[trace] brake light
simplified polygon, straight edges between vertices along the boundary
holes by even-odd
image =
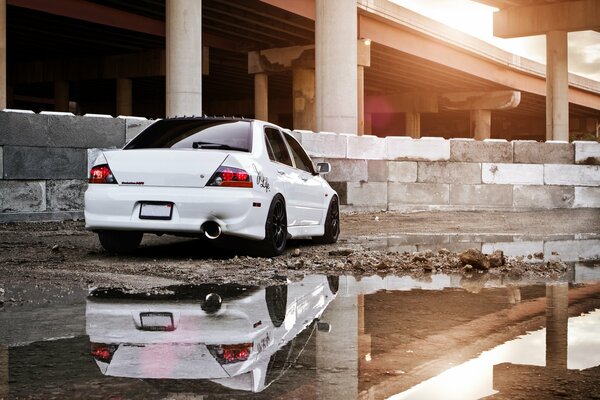
[[[243,343],[245,344],[223,345],[211,345],[207,346],[209,351],[216,359],[220,364],[229,364],[238,362],[242,362],[248,360],[252,350],[252,343]]]
[[[99,165],[94,167],[90,170],[90,174],[89,183],[102,183],[102,184],[106,183],[113,184],[117,182],[108,165],[104,164],[105,165]]]
[[[91,343],[91,355],[97,360],[102,362],[109,363],[112,359],[114,353],[117,349],[118,346],[113,344],[95,343]]]
[[[224,166],[220,166],[217,170],[213,175],[207,184],[207,186],[234,187],[239,187],[252,188],[253,184],[250,176],[247,171],[239,168]]]

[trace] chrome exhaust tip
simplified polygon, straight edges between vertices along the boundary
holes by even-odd
[[[216,239],[221,236],[221,231],[220,225],[213,221],[208,221],[210,222],[205,222],[202,226],[202,230],[206,238],[212,240]]]

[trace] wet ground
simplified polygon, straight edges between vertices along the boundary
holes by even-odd
[[[103,399],[298,398],[493,399],[600,399],[600,211],[589,210],[573,213],[480,214],[476,213],[363,214],[343,216],[344,233],[336,246],[318,246],[295,241],[284,256],[274,259],[251,258],[233,248],[213,248],[198,240],[148,237],[139,252],[127,257],[112,256],[100,250],[95,237],[82,230],[82,223],[0,225],[0,399],[98,398]],[[465,267],[460,254],[470,248],[489,254],[500,249],[507,258],[503,264],[486,270]]]

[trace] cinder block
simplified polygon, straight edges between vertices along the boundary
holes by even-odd
[[[46,187],[44,181],[26,181],[4,180],[0,182],[0,212],[38,212],[46,210]]]
[[[574,198],[574,188],[571,186],[546,186],[524,185],[515,185],[513,188],[513,206],[519,208],[551,209],[556,208],[569,208],[573,206]]]
[[[347,205],[347,182],[329,182],[330,186],[337,192],[340,204],[341,205]]]
[[[589,239],[591,240],[577,240],[549,241],[545,242],[544,253],[547,258],[556,258],[566,262],[573,262],[583,260],[596,260],[600,258],[600,240]]]
[[[509,163],[513,162],[513,151],[511,143],[504,140],[494,141],[477,141],[470,139],[450,139],[450,160],[457,162],[480,162]]]
[[[338,159],[326,159],[326,161],[330,163],[332,168],[330,173],[323,175],[325,179],[331,182],[351,182],[368,181],[368,165],[367,160],[360,160]]]
[[[301,133],[301,139],[300,141],[303,147],[311,157],[343,158],[347,157],[347,135],[343,135],[327,132],[315,133],[308,131],[297,131]]]
[[[585,186],[600,186],[600,165],[572,165],[550,164],[544,164],[544,182],[548,185],[562,185]]]
[[[477,163],[443,162],[418,162],[418,182],[431,183],[444,183],[477,184],[481,184],[481,164]]]
[[[51,146],[50,139],[48,132],[48,127],[49,115],[45,115],[32,113],[24,113],[9,111],[0,111],[0,145],[31,146]]]
[[[413,139],[409,137],[394,137],[390,136],[385,138],[387,145],[387,158],[390,160],[404,160],[427,161],[445,161],[450,159],[450,142],[442,138],[429,138]]]
[[[508,164],[482,163],[482,182],[489,184],[504,184],[527,185],[544,185],[544,166],[536,164]]]
[[[505,256],[513,258],[521,256],[524,257],[538,253],[544,252],[544,241],[522,241],[518,242],[515,241],[511,242],[482,243],[482,252],[485,254],[492,254],[495,250],[502,250]],[[539,261],[532,258],[531,262]],[[529,260],[525,257],[525,261]]]
[[[125,139],[126,143],[130,142],[131,140],[145,129],[157,121],[158,120],[149,120],[145,118],[137,117],[128,117],[130,116],[125,117],[119,116],[119,118],[125,121],[126,128]]]
[[[450,204],[453,205],[504,206],[512,206],[513,200],[512,185],[470,185],[450,184]]]
[[[449,202],[449,184],[420,183],[388,183],[388,200],[390,204],[408,204],[431,205],[447,205]]]
[[[513,163],[536,164],[573,164],[575,159],[575,145],[565,142],[551,142],[539,143],[535,141],[512,141],[514,154]]]
[[[392,182],[413,183],[417,181],[417,176],[418,166],[417,162],[411,161],[388,161],[388,181]]]
[[[347,183],[347,205],[360,206],[375,208],[375,207],[385,209],[387,206],[387,200],[388,196],[387,189],[387,183],[377,182],[362,182],[360,183],[352,182]]]
[[[5,179],[82,179],[86,178],[86,160],[87,152],[85,149],[40,147],[4,146],[4,157],[5,161],[4,176]]]
[[[79,116],[70,116],[48,115],[48,132],[50,139],[51,145],[55,147],[70,147],[91,148],[122,147],[125,143],[126,124],[124,119],[93,115]]]
[[[370,160],[366,163],[368,163],[368,182],[388,182],[388,162],[383,160]]]
[[[573,207],[582,208],[600,208],[600,187],[574,187],[574,200]]]
[[[46,182],[46,197],[47,211],[82,211],[84,208],[84,194],[87,187],[87,182],[84,180],[51,180]]]
[[[370,135],[359,136],[351,135],[347,135],[347,157],[351,159],[361,159],[382,160],[386,158],[386,141],[385,139]]]
[[[575,141],[573,143],[575,147],[575,163],[578,164],[596,165],[600,164],[600,143],[591,141]]]

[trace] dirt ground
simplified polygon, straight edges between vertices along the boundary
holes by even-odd
[[[258,258],[247,256],[236,241],[226,241],[216,246],[205,240],[164,236],[146,235],[139,250],[127,257],[109,254],[101,248],[96,235],[85,230],[83,221],[0,224],[0,283],[34,282],[77,287],[114,285],[138,288],[152,287],[171,283],[240,282],[251,284],[270,284],[286,277],[299,279],[306,274],[320,273],[330,275],[408,274],[419,275],[440,272],[457,272],[487,276],[500,274],[518,278],[526,275],[559,277],[567,267],[562,262],[534,263],[511,259],[486,271],[465,267],[458,254],[444,249],[414,253],[372,249],[374,245],[388,237],[412,234],[475,234],[479,235],[490,234],[502,235],[595,234],[600,233],[600,209],[513,213],[495,212],[434,212],[400,213],[391,212],[342,214],[340,241],[334,245],[316,245],[308,241],[291,241],[285,254],[275,258]]]

